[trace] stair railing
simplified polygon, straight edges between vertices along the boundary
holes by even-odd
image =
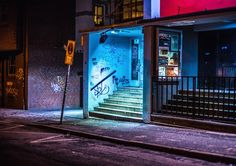
[[[110,77],[115,73],[116,73],[116,70],[115,70],[109,74],[95,85],[90,89],[91,91],[94,90],[94,94],[97,98],[98,97],[101,95],[106,95],[109,91],[109,86],[106,85],[103,87],[102,83]]]
[[[236,122],[236,77],[226,77],[186,76],[161,76],[153,78],[153,113],[175,114],[187,117],[193,118],[197,117],[203,119],[210,119],[228,121],[232,121]]]
[[[94,89],[100,84],[106,80],[115,73],[116,73],[116,70],[115,70],[112,72],[100,81],[90,89],[92,91]]]

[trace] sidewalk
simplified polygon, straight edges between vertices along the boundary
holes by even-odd
[[[68,133],[85,137],[118,143],[128,146],[135,146],[177,154],[192,157],[218,162],[222,162],[236,164],[236,134],[224,133],[193,129],[179,128],[139,123],[124,122],[91,118],[86,120],[82,119],[82,110],[65,111],[63,123],[61,126],[59,123],[60,115],[60,111],[49,111],[42,113],[42,111],[19,111],[13,110],[3,111],[1,110],[1,118],[14,118],[24,120],[26,119],[30,122],[38,122],[30,125],[56,130],[57,132]]]

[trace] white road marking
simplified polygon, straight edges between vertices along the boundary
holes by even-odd
[[[48,137],[35,140],[30,142],[31,143],[33,144],[38,143],[53,142],[59,142],[72,141],[76,141],[79,139],[73,138],[59,138],[65,136],[63,135],[55,135],[57,136],[52,136]],[[60,139],[55,139],[58,138]]]
[[[1,133],[15,134],[38,134],[42,135],[43,134],[47,135],[50,133],[44,132],[36,132],[38,131],[34,132],[22,131],[1,131]]]
[[[76,141],[79,139],[75,139],[63,138],[65,139],[60,139],[50,140],[36,141],[31,141],[30,143],[34,144],[37,143],[44,143],[55,142],[59,142],[72,141]]]
[[[0,122],[2,124],[8,124],[13,122],[14,121],[7,120],[3,120],[1,121]]]
[[[58,137],[62,137],[64,135],[55,135],[57,136],[52,136],[48,137],[35,140],[30,142],[31,143],[38,143],[48,141],[51,139],[58,138]]]
[[[17,128],[25,126],[23,125],[16,125],[14,126],[8,127],[1,129],[0,130],[1,131],[3,131]]]

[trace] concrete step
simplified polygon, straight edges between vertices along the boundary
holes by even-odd
[[[137,91],[141,91],[142,93],[143,89],[142,87],[119,87],[118,90],[122,90],[133,91],[131,90]]]
[[[116,91],[126,93],[134,93],[143,94],[143,90],[141,89],[142,90],[128,89],[119,89]]]
[[[143,93],[141,92],[127,91],[114,91],[113,94],[117,94],[128,95],[141,96],[143,96]]]
[[[236,98],[236,91],[230,91],[224,90],[226,91],[220,90],[206,90],[208,89],[202,90],[204,89],[198,90],[198,89],[194,92],[191,90],[187,91],[188,90],[180,90],[177,92],[181,95],[182,94],[187,95],[187,94],[189,95],[193,95],[193,93],[197,94],[195,95],[202,96],[216,96],[225,97]]]
[[[131,117],[119,115],[115,115],[115,116],[112,114],[107,113],[103,112],[91,111],[93,112],[89,112],[89,116],[100,118],[114,120],[126,121],[133,122],[143,122],[142,118],[135,117]]]
[[[142,120],[142,102],[143,95],[142,88],[130,87],[120,87],[117,92],[116,90],[112,95],[107,96],[109,97],[108,99],[104,99],[104,103],[99,103],[99,106],[94,108],[94,111],[91,112],[91,116],[92,115],[98,116],[102,118],[115,119],[125,119],[129,121],[129,120],[134,118],[134,119],[139,121]]]
[[[104,103],[99,103],[100,108],[101,107],[112,108],[122,110],[124,110],[136,112],[142,112],[142,108],[141,106],[137,107],[139,106],[132,106],[121,104],[123,105],[119,104]]]
[[[162,106],[162,109],[161,113],[166,113],[177,114],[190,116],[194,116],[203,117],[212,118],[225,119],[235,121],[236,119],[236,110],[229,110],[215,109],[209,108],[195,107],[195,108],[190,106],[176,105],[171,105],[167,104]]]
[[[189,100],[185,99],[186,100],[177,99],[173,99],[168,101],[168,104],[173,105],[191,106],[201,107],[206,109],[210,108],[215,109],[234,110],[236,110],[236,103],[232,104],[227,102],[227,101],[226,99],[224,103],[214,102],[216,101],[212,102],[208,100],[208,101],[193,100]]]
[[[121,104],[132,106],[139,106],[141,107],[143,105],[142,100],[136,100],[132,99],[128,100],[121,98],[112,99],[108,98],[109,99],[104,99],[104,103],[116,104],[120,104],[123,105]]]
[[[99,106],[100,107],[96,107],[95,106],[94,111],[99,112],[107,113],[114,116],[121,115],[121,116],[134,117],[142,118],[142,112],[137,112],[125,110],[115,109],[117,108],[111,108]]]
[[[132,99],[137,99],[142,100],[143,98],[143,96],[141,95],[137,95],[123,94],[118,94],[114,93],[113,95],[109,95],[109,98],[115,98],[113,97],[119,98]]]
[[[199,96],[197,93],[194,98],[192,94],[191,96],[189,93],[188,97],[185,93],[184,95],[178,94],[180,95],[173,95],[173,97],[174,99],[187,100],[187,98],[190,100],[200,101],[198,100],[208,102],[208,101],[213,102],[217,102],[222,103],[224,100],[226,103],[235,104],[236,102],[236,98],[231,98],[233,97],[229,98],[227,97],[223,98],[223,96],[217,96],[217,94],[207,97],[209,96]]]

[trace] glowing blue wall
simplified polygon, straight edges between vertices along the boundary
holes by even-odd
[[[108,98],[108,95],[113,93],[118,87],[127,86],[134,86],[143,85],[139,83],[143,80],[143,72],[139,72],[139,80],[135,81],[131,81],[131,42],[133,38],[129,37],[111,36],[108,37],[105,43],[99,43],[100,33],[91,33],[89,36],[89,43],[88,74],[89,89],[88,96],[89,100],[88,106],[88,110],[93,110],[95,106],[97,106],[99,102],[103,102],[103,98]],[[143,69],[143,40],[140,36],[139,45],[139,62],[138,69],[139,71]],[[114,71],[116,72],[96,88],[93,90],[91,90],[95,85],[108,75]]]

